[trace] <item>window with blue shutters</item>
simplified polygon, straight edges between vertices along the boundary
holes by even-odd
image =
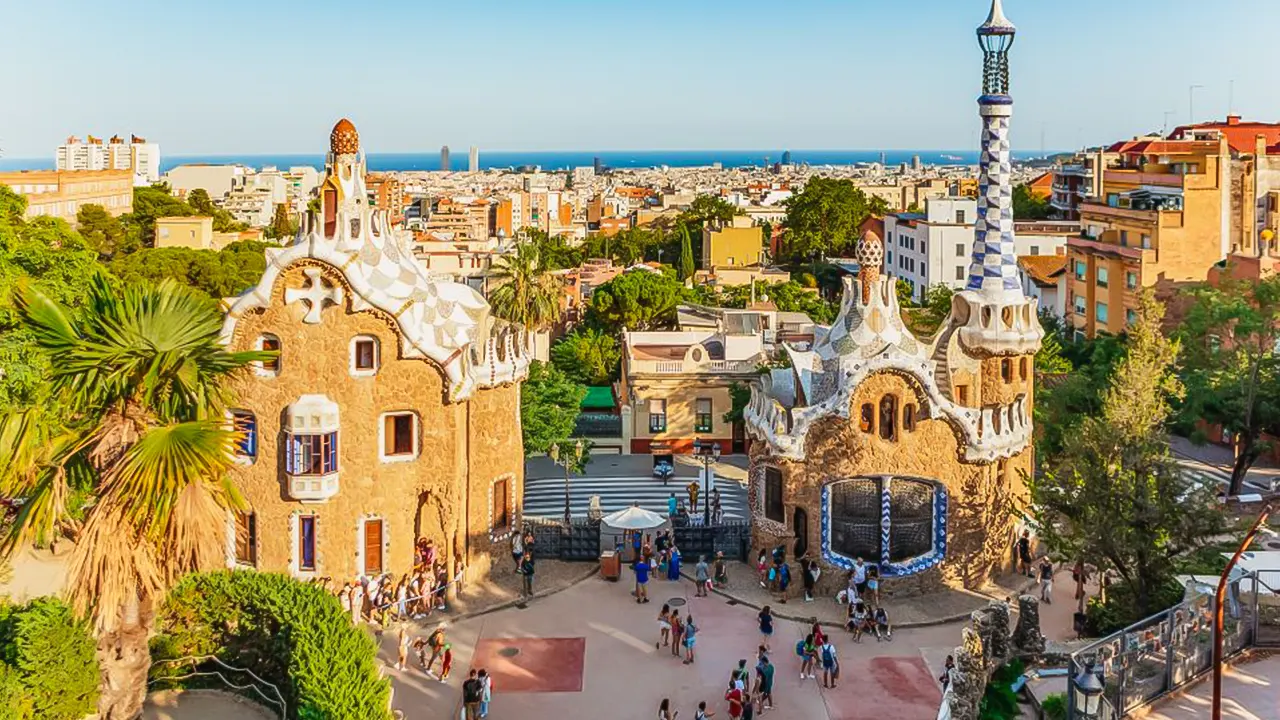
[[[241,458],[252,460],[256,458],[258,447],[258,432],[255,415],[249,411],[239,410],[231,410],[232,428],[238,435],[236,442],[235,454]]]
[[[323,475],[338,471],[338,432],[319,434],[285,434],[285,461],[287,473],[294,476]]]

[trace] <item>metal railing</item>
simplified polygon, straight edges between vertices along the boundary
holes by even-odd
[[[1092,662],[1104,686],[1103,705],[1099,720],[1116,720],[1181,688],[1212,668],[1214,607],[1212,588],[1205,592],[1099,640],[1072,654],[1069,664],[1069,677],[1074,678]],[[1223,643],[1224,659],[1230,658],[1250,647],[1280,648],[1280,570],[1247,573],[1229,583],[1224,610]],[[1074,699],[1069,691],[1068,703]]]

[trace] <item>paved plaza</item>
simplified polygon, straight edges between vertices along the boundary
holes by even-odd
[[[660,700],[670,698],[683,717],[691,718],[699,700],[725,717],[723,696],[731,670],[741,658],[752,659],[759,641],[755,610],[718,596],[694,598],[692,582],[650,582],[651,604],[637,605],[632,598],[629,573],[618,584],[593,578],[560,593],[531,602],[526,609],[513,608],[459,622],[447,628],[455,654],[454,674],[446,685],[428,677],[415,667],[401,673],[392,669],[395,650],[392,634],[385,636],[381,655],[395,688],[395,706],[409,718],[453,717],[460,709],[462,681],[471,667],[487,669],[496,676],[490,718],[532,720],[578,717],[648,718],[654,716]],[[957,625],[901,630],[890,643],[866,639],[857,644],[839,628],[832,628],[843,672],[837,689],[822,689],[820,680],[800,679],[794,646],[807,630],[801,623],[779,620],[770,653],[776,667],[775,696],[778,717],[841,720],[934,720],[942,696],[935,680],[944,658],[958,642]],[[665,648],[656,648],[658,611],[663,602],[679,602],[682,616],[691,613],[699,630],[696,663],[685,666]]]

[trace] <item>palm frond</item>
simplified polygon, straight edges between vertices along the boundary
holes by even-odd
[[[30,545],[47,546],[53,539],[59,523],[66,514],[70,490],[68,479],[83,472],[83,459],[78,455],[86,442],[80,434],[60,428],[46,426],[38,410],[30,409],[0,414],[0,496],[21,499],[22,503],[16,518],[0,540],[0,556],[8,557],[19,548]]]
[[[74,609],[83,616],[92,615],[100,632],[116,629],[122,621],[122,612],[137,605],[138,599],[158,596],[165,587],[164,577],[159,568],[154,545],[141,540],[139,531],[125,516],[124,508],[115,500],[103,500],[90,516],[71,556],[68,571],[68,595]]]

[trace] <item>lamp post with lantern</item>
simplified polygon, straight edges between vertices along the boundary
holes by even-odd
[[[1090,659],[1081,673],[1071,679],[1070,688],[1073,712],[1070,720],[1101,720],[1101,709],[1104,690],[1104,686],[1096,673],[1094,661]]]
[[[693,446],[695,452],[702,460],[704,465],[703,478],[704,524],[707,528],[711,525],[710,514],[710,492],[709,483],[711,475],[711,463],[718,462],[721,455],[721,449],[719,443],[714,441],[704,443],[700,439],[695,439]]]
[[[559,443],[553,443],[548,450],[548,455],[556,465],[564,466],[565,472],[565,493],[564,516],[565,527],[567,532],[571,522],[571,489],[570,478],[571,470],[579,465],[583,456],[584,448],[583,441],[579,439],[562,453]]]

